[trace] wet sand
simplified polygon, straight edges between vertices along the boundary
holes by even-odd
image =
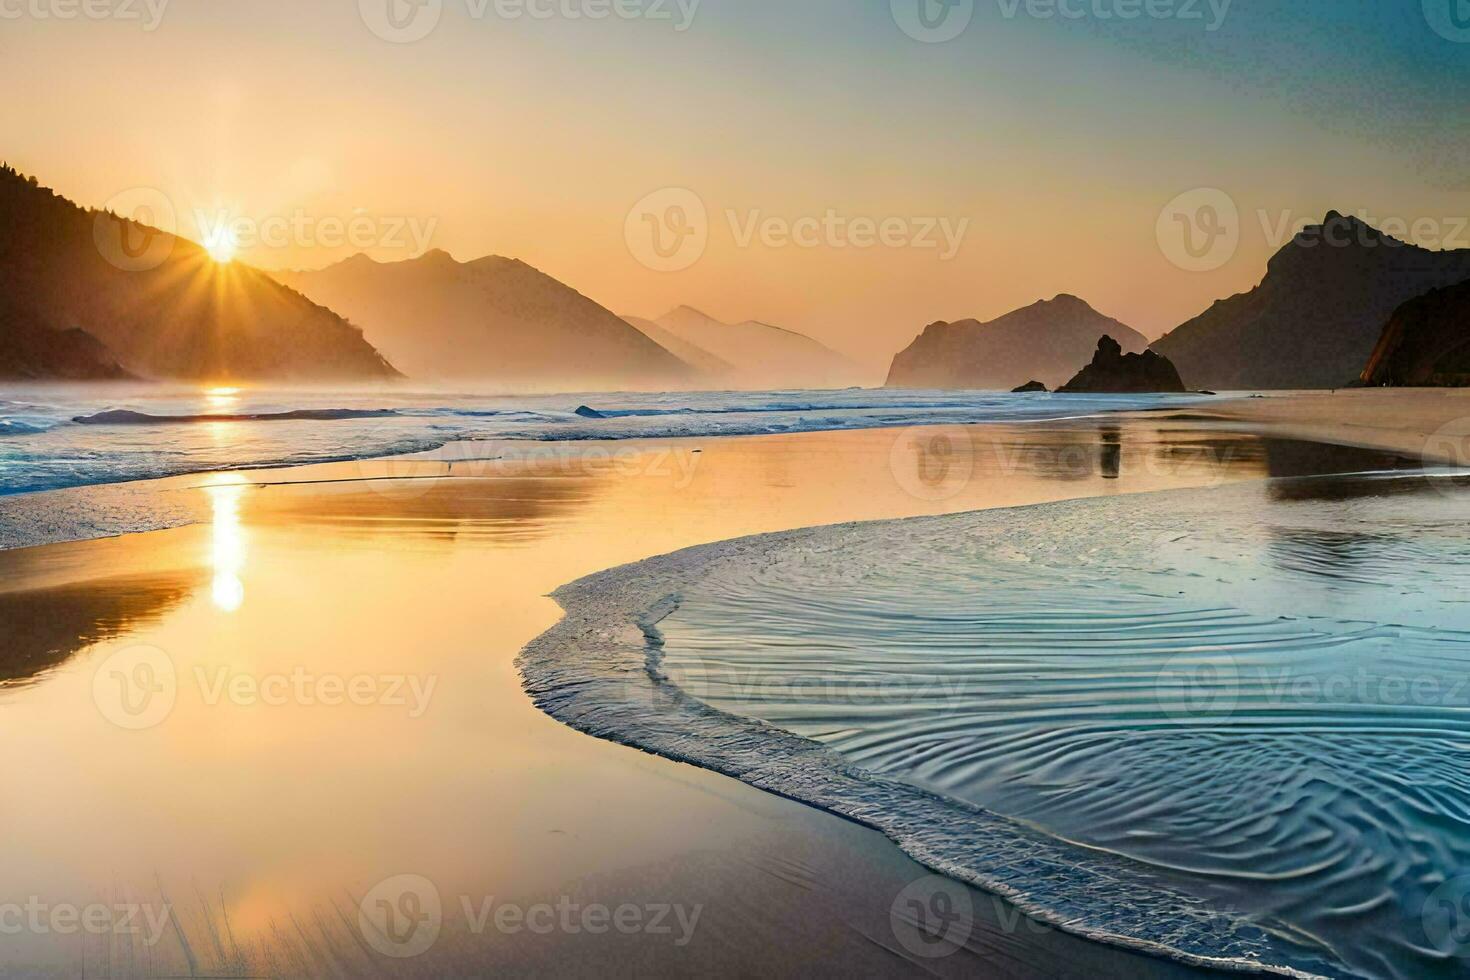
[[[974,924],[936,944],[908,918],[936,905],[925,872],[875,832],[713,774],[586,737],[541,714],[524,695],[514,661],[522,648],[561,618],[550,592],[593,572],[699,544],[777,530],[1391,464],[1378,457],[1146,417],[1085,423],[829,433],[652,444],[451,447],[425,458],[169,480],[131,491],[168,497],[203,523],[161,532],[0,552],[0,605],[7,627],[0,669],[0,722],[11,759],[1,841],[0,916],[14,906],[33,923],[0,944],[0,967],[25,976],[274,976],[765,973],[835,975],[1182,976],[1186,968],[1088,943],[1030,922],[1001,901],[970,891]],[[65,928],[69,906],[112,922],[136,904],[142,930]]]
[[[1256,398],[1227,400],[1209,405],[1201,414],[1247,430],[1288,438],[1316,440],[1382,449],[1424,459],[1427,464],[1470,465],[1470,389],[1345,389],[1336,391],[1272,393]]]

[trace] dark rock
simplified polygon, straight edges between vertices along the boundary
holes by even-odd
[[[585,405],[578,408],[575,412],[577,416],[587,419],[603,419],[607,417],[604,414]]]
[[[1092,362],[1067,384],[1057,391],[1064,393],[1184,393],[1186,389],[1178,372],[1170,361],[1155,351],[1147,350],[1140,354],[1124,354],[1119,343],[1109,336],[1104,336],[1098,341],[1097,350]]]
[[[1355,218],[1333,211],[1318,225],[1306,228],[1271,259],[1264,279],[1256,289],[1221,301],[1151,345],[1197,385],[1218,390],[1334,388],[1361,372],[1395,309],[1430,290],[1450,286],[1470,277],[1470,249],[1434,251],[1400,241]]]
[[[1456,285],[1432,291],[1401,306],[1390,319],[1361,377],[1363,384],[1379,386],[1470,387],[1470,279]]]
[[[1046,385],[1038,381],[1033,381],[1014,389],[1012,393],[1047,393],[1049,390]]]

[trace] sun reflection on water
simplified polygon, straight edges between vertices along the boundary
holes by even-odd
[[[245,488],[246,479],[238,474],[216,474],[205,488],[210,500],[212,511],[212,529],[210,561],[214,574],[212,589],[212,599],[217,608],[225,612],[233,612],[241,607],[246,593],[240,575],[246,559],[246,538],[240,517],[240,504]]]

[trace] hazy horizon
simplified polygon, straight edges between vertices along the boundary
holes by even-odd
[[[10,93],[0,117],[13,139],[0,156],[85,207],[135,200],[141,187],[169,202],[181,234],[201,239],[219,221],[246,223],[238,259],[265,269],[319,269],[361,251],[386,262],[441,248],[462,261],[492,254],[521,259],[619,314],[654,318],[685,304],[726,322],[757,320],[800,331],[871,366],[882,364],[932,320],[986,319],[1068,292],[1153,339],[1221,299],[1253,287],[1292,228],[1340,209],[1431,247],[1470,247],[1470,185],[1457,159],[1470,127],[1459,101],[1470,76],[1470,46],[1420,5],[1306,2],[1285,10],[1249,0],[1149,4],[1170,15],[1123,18],[1131,0],[977,2],[965,30],[941,44],[916,39],[902,1],[804,3],[628,0],[614,8],[638,15],[588,19],[598,0],[517,3],[428,0],[385,20],[386,0],[308,7],[271,0],[245,8],[129,3],[137,17],[61,17],[41,0],[6,8],[0,75]],[[1171,253],[1168,210],[1181,194],[1186,212],[1228,201],[1238,244],[1201,262]],[[636,241],[651,213],[661,234],[692,230],[698,254],[661,255]],[[426,36],[385,40],[396,22]]]

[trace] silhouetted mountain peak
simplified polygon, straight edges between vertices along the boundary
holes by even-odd
[[[1213,389],[1326,388],[1347,383],[1359,375],[1383,331],[1383,324],[1398,306],[1423,293],[1470,277],[1470,250],[1431,250],[1399,240],[1356,216],[1330,210],[1319,225],[1307,225],[1270,259],[1265,277],[1255,289],[1215,303],[1205,312],[1180,326],[1152,346],[1172,359],[1190,383]]]
[[[395,378],[398,374],[351,324],[242,262],[215,263],[201,245],[106,210],[85,209],[9,169],[0,169],[0,333],[11,348],[9,369],[18,365],[35,377],[116,377],[120,369],[144,377],[221,380],[365,380]],[[132,239],[148,241],[147,255],[137,256],[128,250]]]
[[[976,388],[1009,391],[1019,382],[1032,378],[1047,386],[1063,383],[1093,354],[1100,335],[1117,336],[1128,351],[1140,351],[1147,347],[1147,339],[1129,327],[1096,311],[1090,304],[1075,295],[1063,293],[1048,300],[1043,299],[983,323],[974,319],[932,322],[910,346],[895,357],[888,384],[895,387]]]
[[[659,322],[671,319],[696,319],[716,324],[725,325],[720,321],[698,309],[686,304],[681,304],[670,311],[662,317],[658,318]]]
[[[429,379],[484,379],[544,390],[664,388],[685,384],[694,372],[683,361],[586,296],[518,259],[490,255],[459,263],[445,250],[433,249],[413,259],[373,264],[341,263],[317,272],[285,276],[285,280],[307,295],[349,314],[379,346],[414,376]]]
[[[726,323],[686,304],[677,307],[654,322],[660,328],[728,364],[734,369],[729,379],[743,387],[839,387],[858,379],[858,370],[843,356],[810,337],[799,332],[752,319],[737,323]]]

